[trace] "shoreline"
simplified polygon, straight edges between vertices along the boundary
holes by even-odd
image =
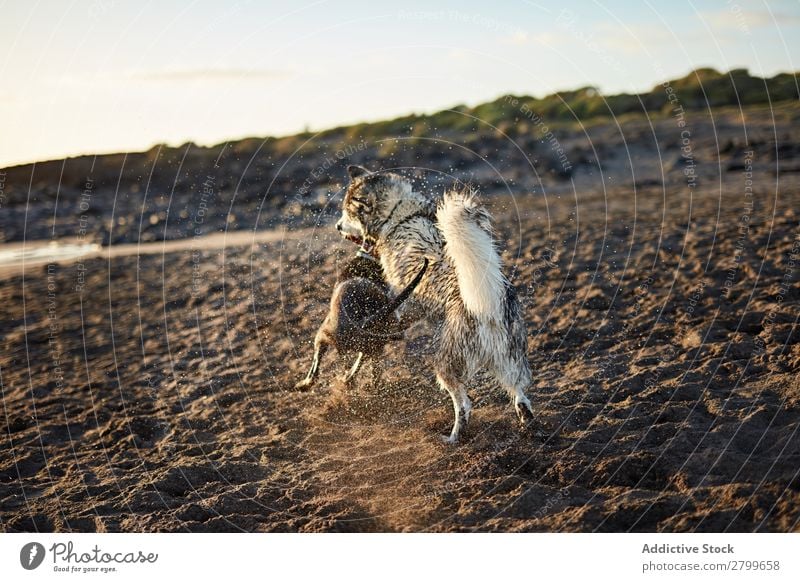
[[[141,243],[126,243],[103,246],[96,243],[80,243],[74,238],[66,238],[55,241],[40,240],[24,242],[11,242],[0,245],[0,280],[27,273],[49,264],[66,265],[93,258],[105,258],[109,260],[120,257],[159,254],[164,255],[188,250],[199,251],[240,247],[265,243],[277,243],[283,241],[303,239],[319,235],[321,228],[305,228],[290,231],[284,227],[280,229],[255,231],[247,230],[240,230],[208,234],[187,238]],[[46,249],[52,249],[51,255],[46,253]]]

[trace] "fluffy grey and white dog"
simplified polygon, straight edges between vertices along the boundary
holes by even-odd
[[[501,260],[495,247],[490,215],[469,190],[452,190],[446,193],[438,207],[426,196],[413,190],[410,181],[397,174],[388,172],[371,172],[361,166],[351,166],[347,169],[351,179],[344,198],[342,215],[336,226],[342,235],[357,242],[362,240],[374,244],[388,283],[396,290],[406,287],[414,278],[423,259],[428,259],[429,267],[426,276],[415,289],[412,296],[425,316],[435,324],[437,346],[434,367],[439,386],[450,394],[453,401],[455,420],[447,441],[454,444],[470,418],[471,404],[464,385],[480,370],[489,371],[509,393],[522,425],[529,424],[533,416],[530,402],[525,393],[531,382],[532,375],[526,354],[527,344],[525,325],[514,288],[502,272]]]

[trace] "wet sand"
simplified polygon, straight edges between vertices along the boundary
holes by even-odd
[[[795,531],[800,529],[800,358],[798,269],[800,189],[794,173],[758,191],[752,209],[743,194],[739,172],[689,196],[685,188],[622,187],[488,199],[498,224],[505,261],[523,302],[535,379],[531,392],[537,416],[536,431],[521,433],[504,394],[481,377],[469,389],[476,408],[460,446],[446,446],[438,437],[449,430],[452,411],[447,396],[437,390],[430,367],[430,331],[422,324],[386,350],[387,370],[380,385],[346,391],[338,380],[347,364],[332,357],[324,362],[321,382],[312,394],[291,389],[310,364],[312,337],[324,315],[337,270],[354,250],[329,230],[270,233],[256,240],[162,248],[162,252],[98,256],[6,274],[0,282],[0,380],[2,387],[0,470],[0,529],[7,531]]]

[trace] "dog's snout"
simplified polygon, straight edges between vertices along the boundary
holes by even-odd
[[[336,226],[337,231],[341,232],[342,228],[342,226],[341,221],[337,221]]]

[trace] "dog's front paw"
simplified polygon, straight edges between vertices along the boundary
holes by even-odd
[[[306,378],[303,380],[298,382],[294,385],[294,389],[304,391],[310,389],[313,384],[313,380]]]
[[[536,423],[530,407],[523,404],[516,406],[516,409],[519,419],[521,431],[539,441],[546,442],[551,436]]]
[[[442,442],[448,445],[454,445],[458,443],[458,435],[454,435],[453,434],[449,435],[440,435]]]
[[[533,425],[535,419],[529,403],[524,402],[520,402],[515,405],[516,412],[522,429],[530,429]]]

